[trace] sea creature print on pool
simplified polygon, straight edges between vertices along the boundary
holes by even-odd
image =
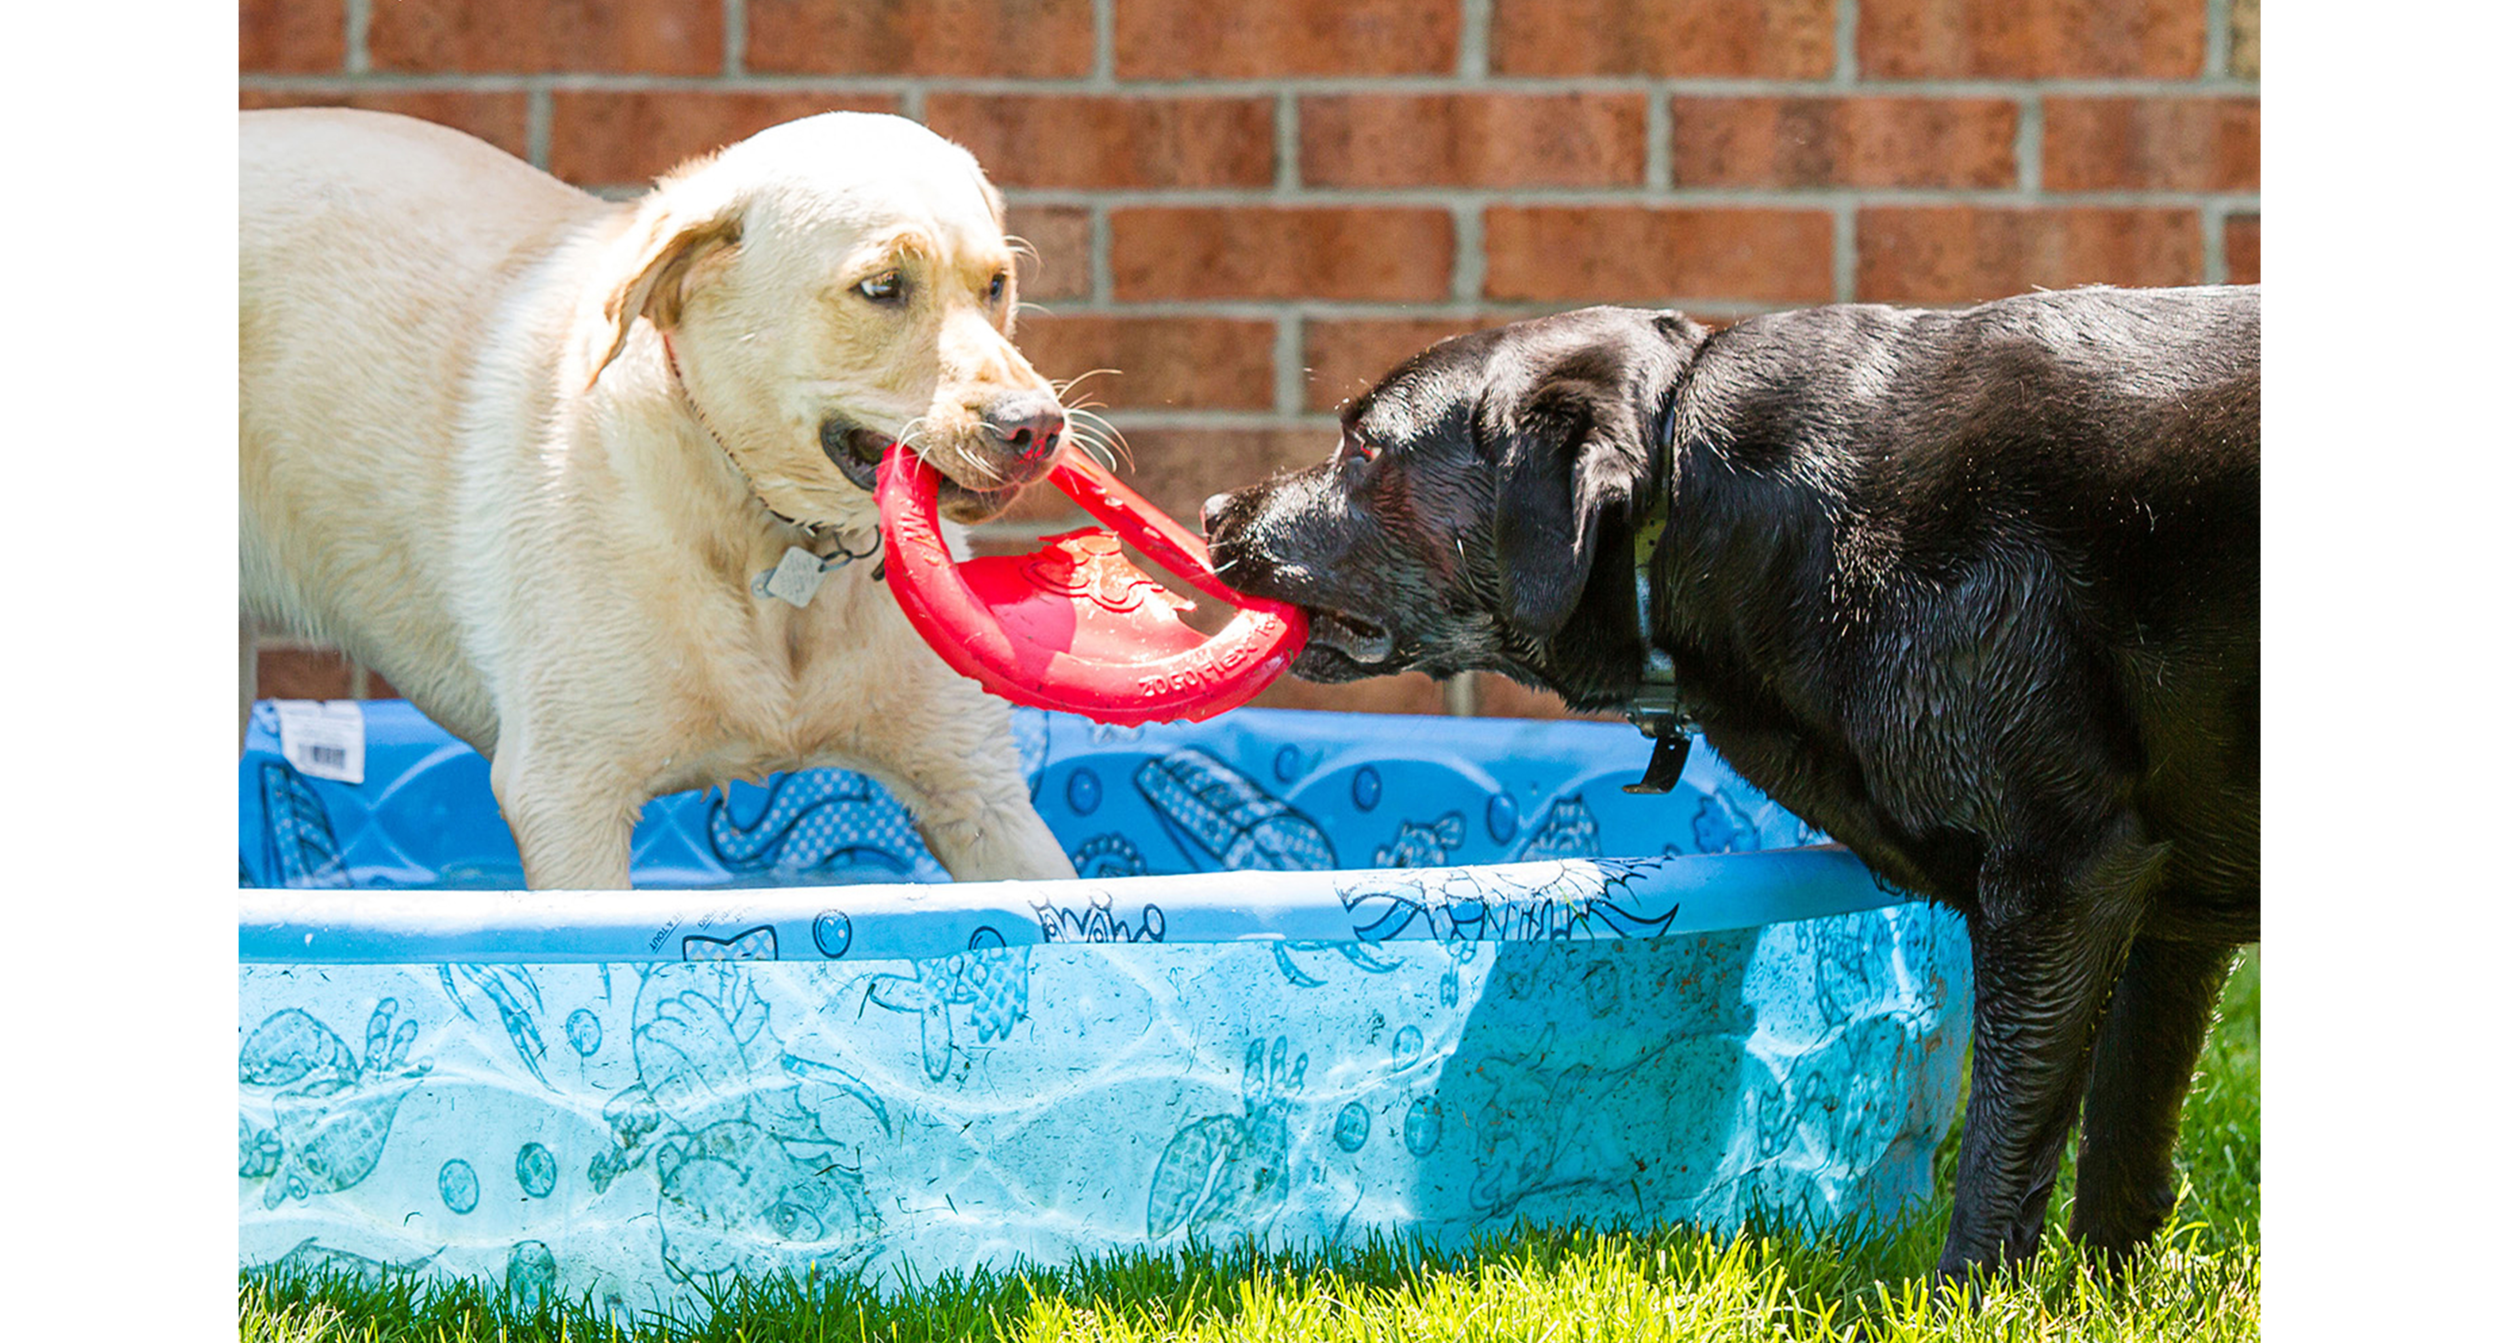
[[[413,1018],[395,1021],[397,1001],[385,997],[375,1007],[367,1024],[365,1050],[360,1060],[330,1027],[302,1010],[288,1009],[270,1014],[241,1045],[239,1067],[243,1098],[239,1175],[266,1179],[263,1204],[273,1209],[289,1199],[305,1199],[354,1186],[369,1175],[381,1157],[400,1106],[431,1066],[406,1058],[419,1030]]]

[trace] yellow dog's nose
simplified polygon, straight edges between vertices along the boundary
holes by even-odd
[[[1027,462],[1045,461],[1057,447],[1065,425],[1065,413],[1056,398],[1044,390],[1012,392],[993,400],[980,414],[984,429],[1015,458]]]

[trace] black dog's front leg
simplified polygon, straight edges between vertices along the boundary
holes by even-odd
[[[2216,1001],[2230,970],[2237,947],[2163,940],[2140,935],[2130,952],[2094,1046],[2094,1063],[2084,1105],[2071,1233],[2099,1251],[2124,1252],[2148,1240],[2169,1216],[2175,1203],[2171,1164],[2182,1109]]]
[[[1979,908],[1971,922],[1976,1000],[1973,1068],[1951,1222],[1940,1267],[1952,1279],[2028,1256],[2038,1247],[2066,1136],[2075,1120],[2091,1058],[2094,1034],[2141,915],[2162,854],[2129,820],[2107,826],[2087,848],[1999,848],[1981,863]]]

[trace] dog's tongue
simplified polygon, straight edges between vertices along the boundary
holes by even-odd
[[[1314,609],[1309,612],[1311,621],[1311,640],[1337,649],[1357,662],[1372,664],[1386,661],[1392,650],[1393,640],[1387,631],[1376,629],[1364,631],[1331,613]]]

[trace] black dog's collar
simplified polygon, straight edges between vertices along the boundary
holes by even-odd
[[[1672,661],[1652,640],[1651,564],[1667,523],[1668,492],[1663,492],[1641,521],[1635,540],[1633,559],[1637,620],[1644,653],[1641,681],[1625,716],[1656,744],[1643,779],[1624,788],[1630,794],[1663,794],[1674,790],[1691,751],[1691,720],[1684,711]]]

